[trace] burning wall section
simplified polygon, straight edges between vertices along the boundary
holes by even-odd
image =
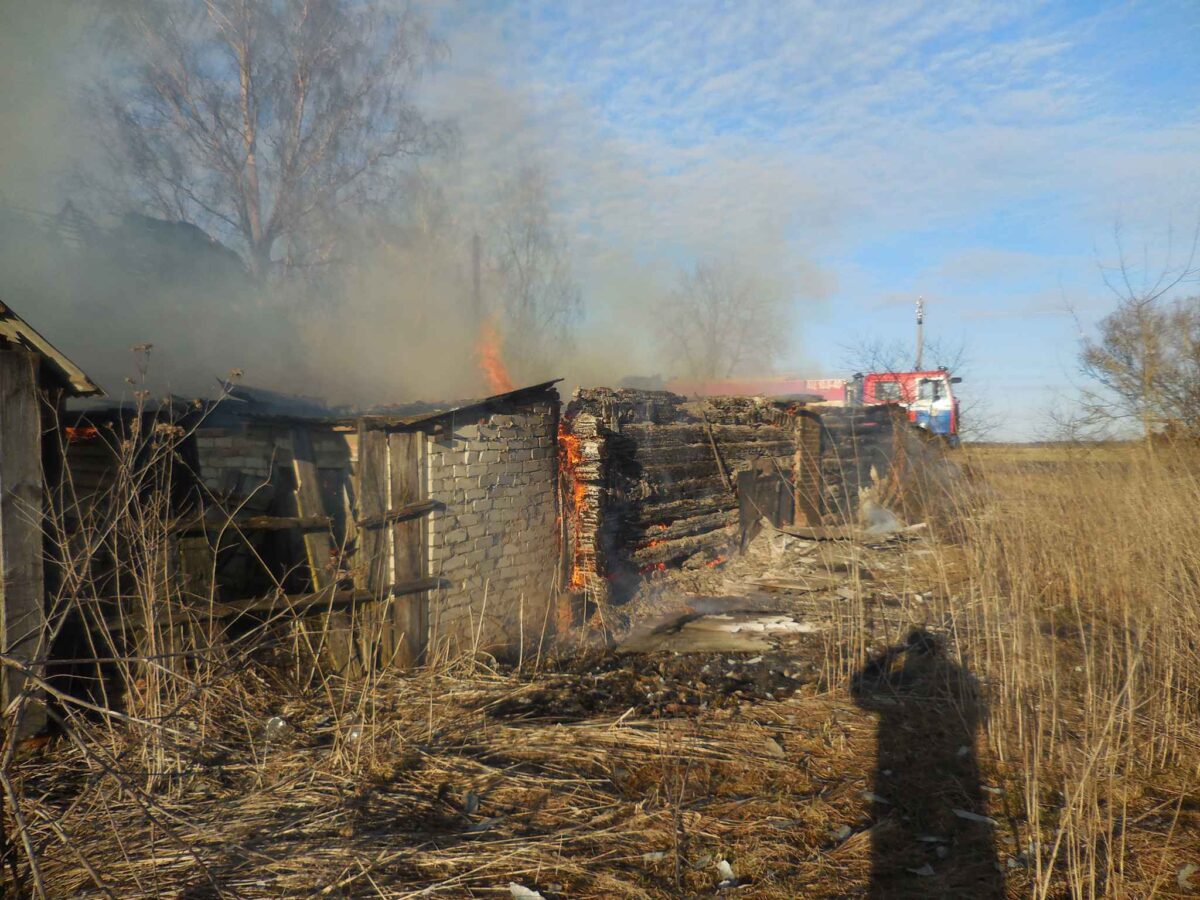
[[[795,456],[794,411],[789,405],[758,398],[709,398],[696,402],[668,392],[602,388],[576,391],[559,428],[569,588],[596,604],[619,603],[635,591],[643,574],[689,562],[716,561],[728,554],[737,541],[739,525],[736,473],[764,460],[790,478]]]

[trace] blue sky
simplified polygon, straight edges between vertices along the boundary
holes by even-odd
[[[461,122],[464,159],[542,158],[554,174],[594,329],[627,328],[629,310],[671,281],[673,267],[702,255],[729,253],[788,283],[797,319],[783,368],[817,375],[845,373],[846,346],[869,339],[910,336],[913,300],[927,298],[930,336],[967,345],[972,362],[963,389],[979,395],[1005,422],[998,436],[1017,439],[1042,434],[1046,407],[1069,402],[1080,323],[1087,329],[1112,305],[1096,266],[1115,257],[1113,234],[1118,221],[1127,246],[1161,261],[1167,228],[1189,233],[1200,210],[1200,3],[884,2],[880,3],[642,2],[596,3],[455,3],[433,8],[451,52],[446,68],[429,83],[430,99]],[[644,331],[615,340],[642,369],[650,356]]]

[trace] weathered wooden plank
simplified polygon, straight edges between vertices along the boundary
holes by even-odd
[[[635,440],[640,448],[648,449],[663,445],[707,443],[707,429],[702,421],[695,424],[659,424],[631,423],[622,425],[621,433]],[[728,425],[712,420],[711,425],[714,438],[722,446],[732,443],[771,441],[784,442],[791,440],[790,429],[770,425]]]
[[[363,528],[359,534],[353,567],[356,587],[370,595],[375,602],[361,606],[358,611],[361,651],[365,659],[390,662],[396,653],[395,635],[390,610],[390,601],[384,600],[385,589],[390,581],[392,547],[388,535],[379,529]],[[358,435],[358,459],[356,473],[357,516],[360,523],[383,516],[388,504],[388,447],[386,433],[371,429],[360,419]]]
[[[400,509],[390,511],[384,514],[365,517],[358,519],[356,523],[359,528],[367,529],[376,528],[417,517],[441,508],[442,504],[438,501],[432,500],[423,500],[408,505]]]
[[[35,354],[16,350],[0,350],[0,644],[5,654],[27,662],[45,656],[46,620],[44,601],[43,539],[42,524],[44,493],[42,481],[41,430],[38,390],[39,359]],[[5,708],[26,686],[26,677],[7,666],[0,680],[0,691]],[[45,722],[45,713],[38,701],[27,705],[17,730],[25,736],[41,729]]]
[[[392,586],[390,593],[394,598],[433,590],[443,586],[443,579],[436,576],[426,576],[419,578],[399,582]]]
[[[321,496],[320,483],[309,431],[303,428],[293,428],[291,434],[293,469],[296,481],[296,504],[299,517],[326,516]],[[321,590],[332,581],[332,541],[328,532],[314,531],[305,533],[303,540],[314,590]]]
[[[736,507],[714,513],[679,520],[664,529],[646,532],[641,544],[633,548],[634,555],[638,556],[644,550],[669,542],[726,528],[737,523],[739,516]]]
[[[209,515],[205,517],[186,521],[177,526],[175,532],[181,535],[186,535],[238,530],[245,531],[279,531],[297,529],[304,531],[329,531],[332,521],[330,517],[322,515],[300,516],[236,515]]]
[[[389,478],[389,510],[399,510],[426,499],[424,437],[422,433],[401,432],[388,435]],[[417,664],[424,653],[428,636],[429,602],[428,592],[422,591],[398,597],[393,601],[393,620],[400,644],[396,659],[398,666],[407,667]],[[427,524],[424,518],[410,518],[398,522],[392,527],[393,547],[393,566],[392,579],[394,586],[427,576]]]
[[[293,471],[296,483],[295,499],[297,515],[302,518],[327,515],[322,496],[320,477],[309,429],[295,426],[290,432]],[[317,617],[312,623],[298,623],[297,627],[304,628],[319,639],[319,652],[334,671],[354,674],[351,669],[358,660],[354,651],[354,631],[350,616],[341,610]],[[337,578],[333,540],[329,531],[303,531],[302,539],[314,593],[335,587]]]
[[[638,461],[656,466],[664,466],[707,461],[714,458],[711,444],[705,443],[670,443],[651,448],[638,447]],[[789,440],[741,442],[731,442],[718,444],[721,454],[726,463],[739,459],[749,459],[762,456],[790,457],[793,451],[793,442]]]
[[[798,525],[816,526],[820,524],[821,452],[821,422],[812,416],[801,416],[797,418],[794,466],[794,503],[793,522]]]
[[[712,451],[722,484],[727,491],[731,491],[733,487],[731,479],[726,469],[725,463],[713,434],[713,430],[705,412],[704,421],[708,442]]]
[[[724,553],[736,547],[739,535],[735,529],[724,528],[705,532],[696,535],[663,542],[657,545],[636,551],[631,557],[631,562],[639,568],[644,569],[661,564],[669,564],[704,551]]]

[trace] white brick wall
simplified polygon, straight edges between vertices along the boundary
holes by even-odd
[[[481,649],[516,651],[522,644],[519,622],[524,621],[523,649],[533,653],[544,630],[554,627],[549,614],[555,591],[558,555],[555,410],[546,402],[518,412],[494,414],[467,424],[456,423],[427,444],[429,496],[445,505],[430,518],[429,571],[450,581],[450,586],[431,595],[430,646],[460,652],[470,649],[478,632]]]

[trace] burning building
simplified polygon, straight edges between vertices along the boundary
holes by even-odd
[[[481,399],[358,411],[334,410],[315,400],[228,384],[220,401],[96,408],[59,418],[67,492],[47,483],[67,531],[106,521],[120,481],[136,468],[148,482],[121,488],[131,497],[153,487],[165,498],[157,516],[170,554],[171,595],[183,611],[201,610],[235,629],[281,621],[307,635],[302,643],[333,671],[360,671],[376,665],[408,666],[437,656],[480,652],[515,655],[538,648],[556,629],[579,622],[586,611],[619,605],[635,595],[647,576],[678,567],[718,564],[745,544],[764,519],[778,525],[816,526],[852,520],[861,486],[895,481],[904,465],[896,451],[899,418],[886,407],[813,409],[804,397],[712,397],[692,400],[666,391],[579,389],[563,411],[554,381],[513,389],[498,355],[480,353],[494,386],[510,388]],[[85,563],[107,623],[116,618],[136,636],[136,616],[128,621],[114,574],[120,549],[99,543]],[[97,392],[87,378],[60,360],[42,370],[67,373],[64,391]]]

